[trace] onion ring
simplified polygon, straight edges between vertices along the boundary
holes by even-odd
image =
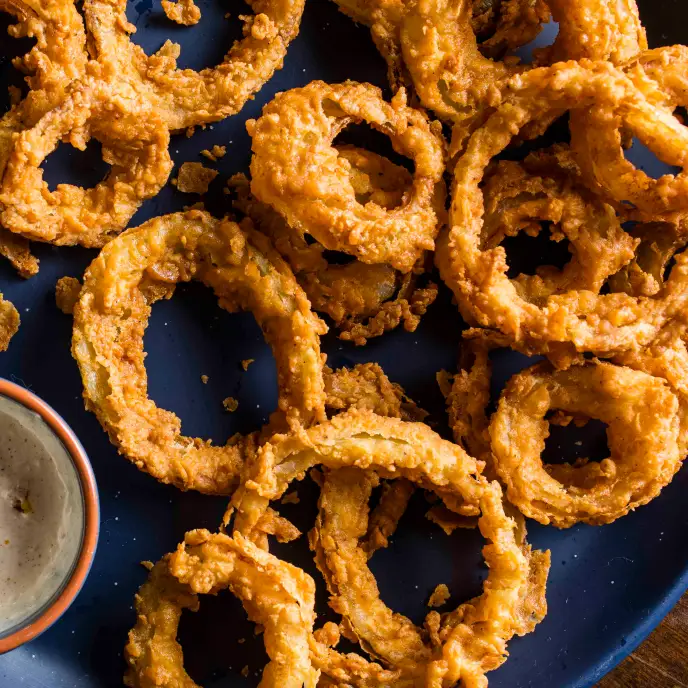
[[[301,232],[290,227],[281,215],[251,195],[248,179],[243,175],[234,175],[227,184],[236,195],[232,206],[250,218],[259,229],[270,237],[276,248],[291,267],[315,311],[326,314],[333,319],[342,340],[364,345],[368,339],[379,336],[403,324],[405,331],[414,332],[422,317],[437,296],[437,286],[430,281],[424,286],[417,285],[424,268],[420,264],[404,276],[385,264],[367,264],[356,261],[345,264],[332,264],[327,261],[324,247],[317,242],[309,243]],[[398,205],[411,182],[411,176],[407,170],[372,152],[350,146],[335,146],[341,157],[351,163],[350,180],[361,203],[373,202],[389,209]],[[445,217],[445,188],[443,183],[436,186],[435,210],[439,216]]]
[[[262,235],[227,220],[219,221],[199,210],[159,217],[128,231],[108,244],[87,270],[78,305],[75,310],[72,352],[80,367],[87,408],[95,412],[111,440],[127,458],[162,482],[214,494],[228,494],[234,488],[244,456],[256,440],[253,436],[222,446],[182,436],[178,416],[159,408],[148,398],[144,362],[143,335],[153,302],[163,297],[169,298],[175,282],[198,279],[214,289],[222,307],[231,312],[245,306],[251,309],[276,357],[280,392],[276,422],[311,422],[324,418],[324,397],[319,336],[325,326],[311,313],[307,300],[289,270]]]
[[[609,523],[653,499],[670,481],[681,464],[677,443],[678,426],[676,397],[663,380],[632,369],[598,362],[556,371],[547,364],[537,364],[514,376],[505,387],[489,428],[496,471],[506,486],[506,497],[526,516],[545,524],[566,528],[580,522],[596,525]],[[551,408],[598,419],[607,423],[611,456],[599,463],[549,465],[545,469],[540,457],[549,430],[545,415]]]
[[[305,0],[255,0],[250,3],[253,14],[240,17],[244,22],[242,39],[233,45],[220,65],[197,72],[190,69],[177,69],[175,60],[179,55],[179,46],[168,41],[152,56],[147,55],[128,38],[136,29],[126,18],[126,0],[84,0],[84,14],[96,57],[108,75],[116,75],[117,81],[127,81],[148,100],[169,128],[174,131],[219,120],[239,112],[282,65],[289,43],[297,36]]]
[[[368,553],[358,544],[368,528],[366,513],[371,492],[377,481],[375,474],[354,468],[345,468],[327,473],[322,489],[316,525],[310,536],[311,546],[316,553],[316,561],[328,585],[331,607],[346,618],[362,646],[369,654],[402,671],[402,675],[422,675],[433,655],[433,649],[424,639],[424,633],[405,617],[394,613],[381,601],[374,577],[367,565]],[[534,591],[530,586],[531,566],[544,569],[545,580],[549,566],[549,553],[534,552],[531,562],[531,548],[522,540],[516,540],[516,522],[506,517],[501,504],[501,491],[495,482],[485,489],[488,494],[481,501],[482,516],[479,521],[484,538],[493,543],[500,542],[500,553],[490,559],[491,544],[485,548],[491,574],[482,597],[469,602],[477,617],[495,601],[490,592],[509,565],[519,569],[502,593],[500,616],[515,619],[513,626],[501,628],[488,640],[489,634],[473,628],[465,607],[449,614],[445,620],[445,637],[448,641],[453,632],[469,634],[475,647],[460,647],[461,654],[482,654],[474,667],[462,671],[461,680],[466,680],[468,671],[483,673],[502,663],[505,643],[516,633],[522,635],[530,631],[543,616],[547,605],[544,600],[544,580]],[[526,616],[518,607],[527,601],[530,605],[536,596],[541,613],[524,624],[522,620]],[[466,624],[457,632],[456,625]]]
[[[310,660],[311,634],[315,618],[314,605],[315,586],[311,577],[298,568],[271,555],[239,535],[232,538],[222,534],[212,534],[204,529],[186,533],[183,545],[156,564],[136,597],[137,623],[130,633],[125,653],[129,667],[124,682],[132,688],[153,688],[179,686],[193,688],[197,685],[184,670],[182,649],[176,638],[183,608],[195,611],[199,608],[198,594],[214,595],[227,588],[240,599],[251,620],[263,627],[266,648],[270,661],[265,668],[259,685],[263,688],[315,688],[319,677]]]
[[[390,104],[383,100],[380,90],[368,84],[347,83],[331,85],[316,81],[305,87],[281,93],[265,107],[260,118],[246,123],[252,139],[251,190],[257,198],[277,210],[291,226],[303,234],[310,234],[328,249],[349,253],[365,263],[386,263],[403,272],[409,272],[427,250],[432,250],[441,219],[435,209],[437,187],[441,182],[444,166],[444,145],[437,125],[429,123],[423,114],[406,106],[405,91],[400,90]],[[389,136],[396,150],[414,160],[416,167],[410,191],[405,194],[401,206],[388,210],[372,201],[361,205],[356,196],[356,190],[349,177],[350,166],[331,144],[336,135],[352,121],[364,121]]]
[[[405,393],[401,386],[390,381],[380,366],[375,363],[356,364],[353,368],[341,368],[335,371],[327,367],[323,370],[326,398],[327,412],[336,412],[352,408],[368,410],[385,417],[399,418],[403,420],[421,422],[428,416],[427,412],[416,405]]]
[[[540,266],[535,275],[521,274],[511,280],[521,298],[531,303],[542,304],[553,294],[582,290],[598,293],[608,278],[617,272],[632,259],[638,241],[624,232],[613,208],[598,199],[582,186],[574,160],[566,146],[555,146],[551,149],[530,154],[522,162],[500,161],[489,169],[484,182],[485,214],[481,242],[484,249],[494,248],[507,236],[514,236],[522,231],[531,236],[538,236],[544,220],[553,224],[549,234],[555,242],[567,237],[570,243],[571,260],[560,270],[549,266]]]
[[[15,66],[28,74],[27,81],[30,89],[27,95],[21,102],[17,102],[0,120],[0,180],[4,172],[7,161],[14,147],[15,135],[26,128],[34,125],[41,117],[64,99],[67,86],[75,79],[83,75],[87,61],[85,32],[82,19],[72,0],[26,0],[0,0],[0,11],[10,13],[18,19],[18,23],[9,28],[9,34],[15,38],[30,36],[36,38],[36,43],[27,54],[13,61]],[[7,258],[22,277],[28,278],[38,272],[38,260],[31,254],[28,239],[0,228],[0,254]]]
[[[652,341],[667,322],[681,313],[688,301],[686,264],[688,256],[684,253],[676,257],[676,264],[662,290],[654,298],[634,297],[619,293],[600,295],[584,291],[551,295],[543,307],[522,300],[506,275],[507,268],[503,248],[481,250],[483,200],[479,182],[489,161],[505,148],[519,129],[549,109],[590,107],[593,103],[606,104],[634,122],[652,123],[664,132],[671,130],[676,122],[666,122],[661,112],[645,99],[628,78],[608,63],[562,63],[550,68],[535,69],[511,79],[503,104],[471,138],[466,151],[455,167],[453,201],[450,212],[450,230],[439,238],[435,257],[441,276],[454,293],[462,311],[482,326],[497,328],[514,339],[513,345],[529,353],[547,353],[555,348],[569,347],[573,351],[589,351],[601,355],[641,347]]]
[[[166,182],[173,165],[168,152],[169,133],[154,113],[138,103],[134,93],[125,89],[113,91],[107,83],[96,78],[90,78],[76,83],[65,100],[42,117],[36,124],[19,133],[7,161],[0,189],[0,221],[7,228],[30,238],[58,245],[80,245],[90,247],[100,247],[124,228],[144,200],[157,194]],[[51,192],[43,179],[42,162],[65,137],[74,146],[83,150],[91,137],[102,142],[104,158],[112,167],[105,180],[88,190],[64,183]]]
[[[606,198],[614,202],[635,207],[645,212],[661,215],[672,212],[688,210],[688,173],[686,169],[685,149],[688,144],[688,128],[679,124],[672,114],[675,107],[688,104],[688,81],[685,76],[688,65],[688,49],[684,46],[671,46],[644,52],[624,66],[624,70],[662,113],[663,120],[676,124],[671,136],[658,132],[646,122],[625,122],[626,126],[665,163],[685,168],[676,175],[667,174],[657,179],[651,178],[624,157],[620,127],[622,121],[619,113],[605,108],[591,110],[571,120],[571,143],[586,180],[591,187]]]
[[[429,281],[422,287],[418,283],[425,266],[420,264],[404,276],[387,265],[362,263],[358,261],[345,264],[332,264],[327,261],[324,247],[318,243],[309,243],[300,231],[291,228],[280,214],[251,195],[248,179],[243,175],[234,175],[227,184],[237,196],[232,203],[233,207],[251,219],[258,229],[269,236],[278,251],[289,264],[315,311],[326,314],[333,319],[342,339],[363,346],[368,339],[380,336],[402,324],[407,332],[415,332],[420,320],[437,296],[437,285]],[[350,180],[361,203],[371,201],[389,209],[398,205],[411,182],[411,176],[407,170],[374,153],[351,146],[335,146],[341,157],[351,163]],[[435,211],[444,218],[445,190],[443,183],[436,186]]]
[[[399,418],[406,421],[422,422],[429,414],[413,402],[399,385],[390,381],[378,364],[374,363],[358,364],[351,369],[343,368],[334,371],[325,366],[324,375],[326,395],[326,405],[328,413],[354,408],[368,410],[385,417]],[[370,514],[367,533],[361,544],[369,556],[379,549],[386,548],[390,538],[396,530],[399,520],[404,513],[415,488],[412,482],[403,478],[383,482],[379,503]]]

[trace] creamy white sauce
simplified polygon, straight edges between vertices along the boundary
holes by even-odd
[[[66,583],[79,555],[84,529],[83,498],[77,473],[68,451],[41,417],[13,400],[0,395],[0,635],[40,612],[53,600]]]

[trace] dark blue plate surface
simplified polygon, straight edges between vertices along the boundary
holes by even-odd
[[[122,649],[134,620],[133,597],[146,575],[139,561],[156,559],[176,545],[188,528],[217,526],[226,500],[181,493],[139,472],[113,449],[94,416],[84,411],[78,369],[70,354],[71,319],[54,306],[54,284],[63,275],[80,276],[96,252],[34,245],[41,262],[40,275],[23,282],[5,262],[0,263],[0,289],[21,311],[22,325],[8,352],[0,355],[0,375],[27,386],[61,413],[79,436],[91,458],[100,487],[102,516],[101,540],[93,569],[81,594],[63,619],[36,641],[0,658],[0,686],[96,688],[122,685]],[[553,550],[548,594],[549,614],[534,634],[510,643],[510,660],[489,678],[492,688],[589,686],[635,648],[668,611],[688,585],[688,512],[685,507],[688,472],[683,470],[657,500],[611,525],[558,530],[530,524],[530,539],[535,546]],[[224,441],[231,433],[259,428],[276,404],[275,365],[251,314],[230,315],[218,308],[210,291],[195,284],[179,288],[173,299],[157,304],[145,340],[151,398],[182,417],[185,433]],[[334,82],[350,78],[385,86],[385,68],[365,28],[356,26],[326,0],[308,0],[300,35],[290,48],[284,68],[240,114],[188,137],[175,135],[171,147],[174,162],[201,160],[199,151],[216,143],[228,145],[208,206],[220,214],[228,209],[220,188],[226,175],[247,170],[251,145],[243,124],[279,91],[320,79]],[[440,581],[448,584],[456,602],[477,593],[484,574],[479,534],[462,530],[449,539],[424,518],[425,498],[417,494],[391,546],[371,560],[385,602],[418,622],[424,617],[428,595]],[[332,366],[375,360],[423,406],[432,411],[438,430],[447,435],[442,399],[434,377],[439,369],[454,370],[462,323],[445,289],[416,333],[393,332],[359,349],[328,335],[323,344]],[[228,594],[206,602],[197,614],[184,613],[180,631],[190,675],[205,688],[255,686],[266,659],[260,636],[255,637],[238,603]],[[219,62],[239,23],[222,17],[241,13],[240,3],[200,0],[204,18],[196,28],[180,28],[165,19],[156,0],[131,0],[130,18],[139,29],[135,37],[150,53],[168,37],[183,44],[180,66],[197,68]],[[95,144],[84,155],[63,146],[47,161],[47,179],[91,184],[104,172]],[[679,0],[656,2],[640,2],[653,46],[681,41],[688,12]],[[554,428],[547,450],[548,460],[588,455],[599,458],[606,447],[602,427],[591,424],[584,430]],[[194,202],[169,186],[142,207],[131,226]],[[316,491],[308,479],[298,486],[301,504],[281,508],[304,531],[314,522]],[[320,585],[319,612],[328,615],[324,590],[304,539],[274,551],[311,571]],[[19,80],[6,58],[24,51],[26,43],[0,39],[0,85]],[[510,352],[496,353],[496,395],[505,379],[528,361]],[[514,246],[514,257],[553,255],[554,244],[527,242]],[[356,128],[341,138],[379,148],[385,144],[364,128]],[[239,398],[239,411],[229,416],[220,403],[228,394]],[[256,358],[247,373],[240,370],[241,359]],[[0,36],[9,22],[0,14]],[[239,673],[247,664],[251,672],[246,679]],[[647,170],[658,167],[646,157]]]

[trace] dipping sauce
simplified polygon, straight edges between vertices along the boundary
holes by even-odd
[[[84,501],[77,471],[68,451],[47,423],[37,414],[10,398],[0,395],[0,636],[36,616],[52,602],[67,582],[79,556],[84,532]]]

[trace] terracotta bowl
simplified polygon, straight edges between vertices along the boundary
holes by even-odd
[[[99,529],[99,501],[96,481],[90,462],[84,449],[74,433],[58,413],[41,399],[26,389],[5,379],[0,378],[0,395],[16,402],[39,415],[54,433],[66,449],[71,458],[76,476],[81,488],[83,515],[83,529],[80,547],[73,564],[55,595],[41,608],[0,637],[0,654],[5,653],[35,638],[56,622],[69,607],[80,591],[88,575],[96,551]]]

